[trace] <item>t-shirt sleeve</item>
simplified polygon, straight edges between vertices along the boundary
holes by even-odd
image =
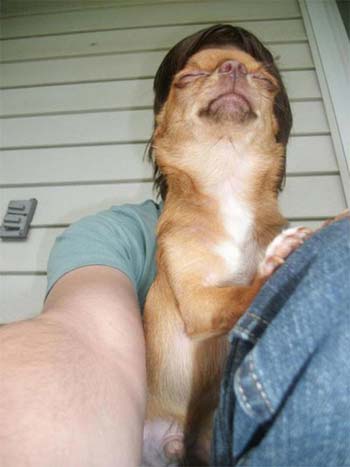
[[[128,276],[135,288],[142,308],[149,288],[155,276],[155,231],[159,213],[159,206],[151,200],[139,205],[131,205],[115,206],[110,209],[91,216],[86,217],[73,224],[68,228],[57,238],[49,257],[47,273],[48,282],[47,287],[47,294],[60,277],[73,270],[90,265],[103,265],[118,269]]]

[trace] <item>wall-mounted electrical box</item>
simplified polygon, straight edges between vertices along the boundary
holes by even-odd
[[[37,204],[37,199],[30,199],[28,200],[12,200],[10,201],[0,229],[0,238],[5,239],[26,239],[28,232]]]

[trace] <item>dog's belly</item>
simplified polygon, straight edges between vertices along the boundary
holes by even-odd
[[[187,409],[187,405],[191,395],[191,391],[195,345],[193,341],[184,333],[182,321],[178,320],[174,311],[170,320],[164,316],[168,312],[164,310],[164,314],[162,318],[163,322],[158,322],[158,328],[157,335],[163,336],[161,345],[154,345],[153,348],[148,348],[149,358],[151,358],[150,353],[157,352],[157,357],[159,364],[157,370],[159,377],[155,379],[149,388],[150,395],[155,394],[157,399],[156,408],[150,399],[150,406],[151,416],[161,416],[164,408],[167,414],[171,414],[180,422],[184,421]]]
[[[214,387],[219,387],[222,369],[227,354],[228,344],[226,336],[217,337],[203,341],[189,338],[182,329],[182,324],[169,326],[169,321],[167,321],[168,327],[166,334],[168,338],[163,340],[162,344],[149,349],[148,359],[151,359],[151,352],[156,352],[159,364],[157,370],[158,377],[150,381],[148,386],[149,394],[147,418],[153,419],[157,417],[168,420],[175,420],[182,428],[186,422],[189,408],[193,402],[197,403],[201,397],[207,398],[207,395],[202,393],[202,387],[211,388],[210,392],[212,396],[210,403],[216,398]]]

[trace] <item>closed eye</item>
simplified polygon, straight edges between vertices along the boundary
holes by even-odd
[[[270,80],[267,76],[260,73],[256,73],[251,75],[253,79],[262,80],[262,81],[271,82],[271,78]]]
[[[251,74],[251,76],[253,79],[263,84],[267,89],[268,90],[272,92],[272,91],[276,91],[278,88],[278,86],[272,78],[262,73],[255,73]]]
[[[176,86],[181,88],[194,81],[199,78],[204,77],[209,75],[209,73],[208,72],[200,71],[195,71],[197,72],[187,73],[178,77],[175,84]]]

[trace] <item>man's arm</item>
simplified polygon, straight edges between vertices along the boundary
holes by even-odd
[[[140,313],[136,295],[130,280],[118,270],[103,266],[89,266],[71,272],[62,277],[53,288],[46,301],[43,314],[34,319],[4,326],[0,331],[0,462],[1,467],[15,467],[25,465],[39,467],[81,467],[137,466],[140,460],[146,388],[144,338]]]

